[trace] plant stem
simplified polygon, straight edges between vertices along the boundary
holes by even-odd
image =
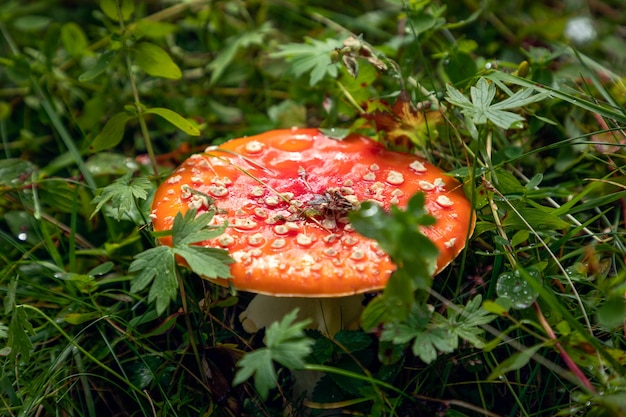
[[[570,370],[579,380],[582,385],[587,388],[590,392],[595,394],[596,390],[589,380],[582,371],[565,350],[557,338],[554,332],[545,318],[538,303],[534,301],[533,306],[537,314],[537,316],[542,326],[548,335],[549,338],[556,341],[555,345],[565,363]]]

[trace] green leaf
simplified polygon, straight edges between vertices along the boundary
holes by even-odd
[[[148,74],[153,76],[171,79],[179,79],[182,77],[182,73],[180,69],[165,50],[154,44],[146,42],[141,42],[134,45],[131,50],[132,55],[136,64],[144,71]]]
[[[534,175],[526,185],[525,187],[529,190],[534,190],[543,180],[543,174],[541,173],[537,173],[539,174]]]
[[[117,50],[109,50],[102,53],[98,58],[94,66],[79,76],[78,79],[81,82],[86,82],[91,80],[95,78],[103,72],[104,72],[109,65],[116,56],[118,52]]]
[[[138,39],[145,37],[152,39],[162,39],[174,33],[179,28],[175,24],[168,22],[157,21],[145,19],[138,20],[134,26],[133,35]]]
[[[233,262],[227,251],[216,248],[210,248],[198,246],[183,246],[174,248],[174,253],[182,257],[187,263],[192,271],[199,275],[209,278],[226,278],[230,277],[230,269],[228,265]]]
[[[336,39],[328,39],[321,41],[310,38],[305,38],[306,43],[292,43],[280,46],[280,51],[269,55],[273,57],[277,58],[284,57],[291,63],[290,69],[295,76],[299,77],[306,73],[310,73],[310,85],[312,86],[316,84],[326,76],[337,77],[338,73],[338,63],[331,63],[331,53],[344,45]]]
[[[131,292],[136,293],[144,289],[150,284],[152,284],[148,296],[148,302],[152,302],[156,301],[156,310],[158,315],[161,315],[172,301],[176,299],[178,287],[178,283],[176,275],[176,262],[173,249],[166,246],[161,246],[149,249],[136,255],[129,268],[129,272],[139,272],[132,281],[131,288]]]
[[[73,22],[68,22],[61,27],[61,42],[68,53],[72,56],[78,56],[87,50],[88,44],[87,38],[82,28],[77,24]]]
[[[100,0],[100,7],[107,17],[115,21],[119,21],[120,13],[123,21],[127,21],[132,15],[134,11],[135,7],[133,0]],[[118,10],[118,3],[119,5],[119,13]]]
[[[313,340],[305,336],[304,329],[310,320],[295,322],[299,309],[295,309],[284,317],[281,321],[272,323],[266,330],[265,342],[266,346],[246,354],[237,364],[239,368],[233,381],[234,386],[242,383],[254,376],[255,387],[261,397],[266,399],[270,390],[277,385],[277,377],[274,365],[274,361],[290,369],[300,369],[304,367],[306,358],[312,351]]]
[[[516,370],[521,368],[526,365],[537,351],[545,345],[539,344],[515,353],[499,364],[491,373],[486,380],[492,381],[496,379],[500,376],[508,372]]]
[[[214,85],[228,68],[235,58],[237,53],[239,50],[248,48],[253,45],[262,45],[264,42],[267,34],[269,34],[272,28],[270,22],[265,22],[257,29],[243,33],[227,41],[226,46],[207,67],[208,69],[212,71],[210,79],[209,85]]]
[[[0,159],[0,186],[17,187],[31,179],[31,175],[35,171],[36,167],[30,162],[22,159],[13,158],[11,159]]]
[[[145,113],[158,115],[185,133],[192,136],[200,136],[200,130],[192,123],[177,113],[169,109],[165,108],[151,108],[146,110],[145,109]]]
[[[497,317],[482,307],[482,297],[479,295],[470,300],[465,307],[457,306],[459,308],[448,308],[448,317],[446,321],[450,333],[467,341],[477,348],[483,348],[485,343],[483,337],[484,331],[480,326],[487,324]]]
[[[212,211],[206,212],[196,216],[197,210],[189,210],[183,214],[179,211],[175,217],[172,229],[173,241],[173,245],[177,247],[188,244],[199,242],[216,237],[223,231],[225,226],[218,228],[220,232],[216,234],[211,233],[207,234],[205,233],[210,232],[202,229],[206,229],[214,214]]]
[[[430,285],[432,274],[436,267],[436,261],[438,254],[438,249],[420,230],[420,226],[426,226],[434,224],[434,218],[428,214],[424,207],[425,199],[424,194],[420,192],[411,197],[405,210],[393,206],[389,212],[370,202],[364,202],[358,211],[350,213],[350,218],[353,225],[358,232],[365,236],[376,240],[381,247],[394,261],[398,265],[402,265],[408,275],[412,277],[416,287],[425,287]],[[419,255],[415,253],[414,247],[420,247]]]
[[[4,310],[5,315],[7,315],[15,308],[17,304],[16,299],[16,294],[19,280],[17,276],[13,276],[7,286],[6,294],[4,298],[3,304]]]
[[[152,183],[147,179],[143,177],[132,178],[132,172],[130,172],[117,179],[111,184],[99,190],[99,194],[92,200],[92,204],[97,204],[91,216],[92,217],[101,210],[104,205],[110,202],[116,220],[120,221],[123,216],[136,208],[136,200],[141,199],[146,200],[148,196],[148,191],[152,189]]]
[[[506,99],[498,103],[492,104],[496,94],[496,88],[494,84],[489,82],[482,76],[476,84],[470,88],[470,93],[471,101],[466,98],[461,92],[457,90],[451,85],[447,85],[447,95],[446,100],[460,108],[466,118],[466,122],[471,130],[475,129],[474,125],[481,124],[486,124],[489,120],[495,125],[503,129],[518,128],[517,123],[524,121],[524,118],[520,115],[506,110],[516,109],[544,99],[548,96],[547,92],[542,92],[535,94],[533,89],[527,88],[523,88]]]
[[[597,311],[598,322],[604,327],[608,329],[612,329],[623,325],[626,318],[626,304],[623,296],[621,295],[609,297],[600,307]]]
[[[97,152],[111,148],[118,145],[122,141],[125,129],[126,123],[136,116],[124,111],[116,114],[109,119],[102,130],[94,139],[90,147],[91,152]]]
[[[553,214],[554,209],[546,207],[544,208],[520,208],[515,211],[511,210],[502,222],[503,226],[515,229],[528,229],[531,227],[535,230],[561,230],[569,228],[570,224],[568,222],[561,219]]]
[[[233,385],[237,385],[242,383],[254,376],[254,382],[255,388],[259,394],[264,399],[268,397],[270,389],[274,388],[277,384],[277,377],[272,359],[272,352],[268,349],[262,348],[255,351],[247,353],[237,364],[239,368],[233,380]]]
[[[129,272],[139,272],[134,279],[131,286],[131,291],[135,293],[142,291],[151,284],[149,293],[148,302],[156,301],[156,308],[158,315],[162,314],[171,302],[176,299],[178,284],[176,272],[176,261],[178,256],[185,260],[193,272],[208,278],[230,278],[229,264],[233,262],[227,251],[220,249],[191,245],[194,243],[219,236],[226,226],[207,226],[213,215],[212,211],[196,216],[196,210],[189,210],[183,215],[179,212],[174,219],[172,230],[172,237],[173,247],[161,246],[149,249],[136,255],[129,268]]]
[[[452,352],[458,346],[457,338],[451,334],[447,329],[441,328],[434,328],[423,332],[416,334],[412,347],[413,354],[417,356],[426,363],[431,363],[437,358],[437,351],[448,353]]]
[[[489,300],[485,300],[483,304],[483,308],[488,312],[495,314],[499,316],[504,316],[508,315],[508,309],[504,306],[495,301]]]
[[[33,345],[27,333],[33,333],[33,328],[29,321],[23,308],[15,307],[10,322],[8,332],[8,345],[11,349],[9,356],[9,361],[13,363],[19,354],[20,360],[27,364],[30,359],[30,355],[33,349]]]

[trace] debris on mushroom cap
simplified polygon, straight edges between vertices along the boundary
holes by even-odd
[[[437,272],[450,263],[464,247],[468,232],[473,230],[474,215],[460,183],[429,163],[413,155],[390,151],[367,137],[353,134],[340,141],[328,137],[316,129],[289,129],[272,131],[251,137],[231,140],[218,147],[212,147],[187,159],[156,191],[151,214],[155,231],[172,229],[174,214],[194,208],[200,212],[216,209],[215,223],[227,221],[229,226],[224,235],[201,244],[227,249],[236,262],[231,267],[232,279],[217,281],[223,285],[230,284],[240,290],[279,296],[330,297],[347,295],[382,289],[396,266],[374,241],[359,235],[349,223],[348,214],[364,201],[371,201],[388,210],[392,204],[404,207],[412,195],[420,191],[425,193],[427,211],[437,219],[434,225],[423,229],[423,233],[436,244],[440,252],[437,264]],[[161,238],[162,244],[171,244],[171,237]],[[206,195],[212,198],[199,199],[194,195]]]

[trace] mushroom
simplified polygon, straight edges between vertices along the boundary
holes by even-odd
[[[422,231],[436,244],[440,252],[436,272],[442,270],[459,254],[474,226],[471,206],[464,194],[460,183],[436,167],[413,155],[390,151],[371,139],[358,134],[351,134],[342,140],[332,139],[317,129],[293,129],[272,131],[249,137],[232,140],[189,157],[156,191],[151,214],[155,231],[171,229],[176,212],[216,210],[213,223],[228,222],[225,234],[200,244],[227,249],[235,261],[231,267],[231,278],[214,280],[217,284],[232,285],[236,290],[258,293],[241,317],[245,330],[254,331],[277,320],[297,306],[301,317],[311,318],[315,326],[329,335],[359,321],[363,293],[383,289],[395,267],[386,253],[380,249],[376,242],[357,233],[350,224],[348,213],[364,201],[371,201],[387,209],[392,205],[405,206],[412,195],[420,191],[425,192],[427,209],[437,222]],[[167,245],[169,237],[160,240]]]

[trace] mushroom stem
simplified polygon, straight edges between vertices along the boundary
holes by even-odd
[[[239,317],[244,328],[248,333],[253,333],[264,327],[268,326],[272,323],[281,319],[295,308],[299,308],[298,320],[311,319],[310,329],[316,329],[325,334],[332,336],[340,330],[356,328],[363,308],[363,294],[334,298],[277,297],[259,294],[252,300],[245,311]]]

